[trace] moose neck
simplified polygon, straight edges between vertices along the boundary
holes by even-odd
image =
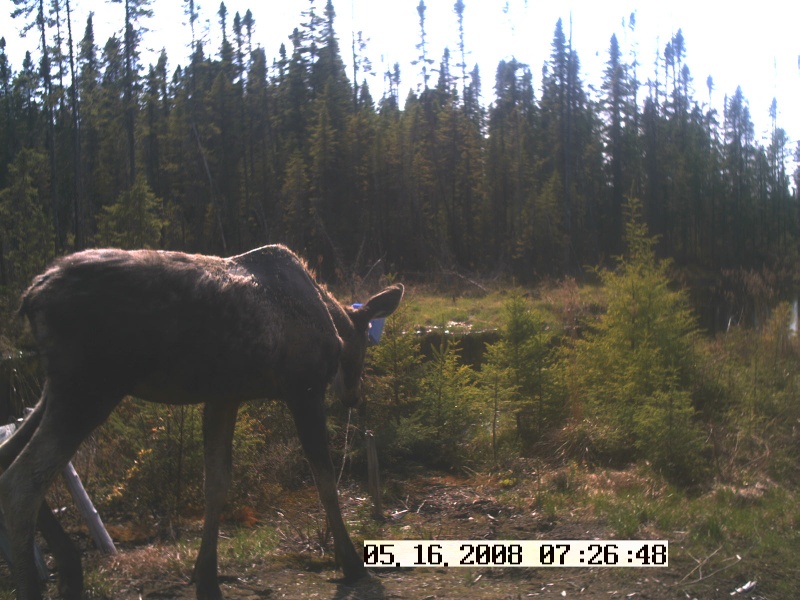
[[[333,321],[338,334],[343,343],[347,343],[352,339],[355,334],[355,328],[352,321],[347,312],[337,300],[324,288],[320,286],[320,294],[328,309]]]

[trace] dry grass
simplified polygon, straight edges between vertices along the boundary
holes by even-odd
[[[656,569],[415,569],[380,571],[378,577],[354,586],[342,586],[331,580],[341,575],[334,567],[330,541],[325,542],[324,521],[313,487],[286,494],[272,512],[260,515],[261,523],[253,528],[224,526],[220,546],[220,567],[226,597],[255,599],[264,597],[361,599],[394,598],[440,598],[497,599],[580,592],[582,598],[637,597],[666,598],[724,598],[749,581],[758,581],[755,594],[764,598],[800,598],[800,573],[793,558],[800,542],[796,493],[764,480],[745,489],[721,485],[698,495],[686,495],[649,473],[645,468],[589,470],[575,464],[552,467],[537,461],[521,461],[510,471],[466,477],[431,474],[387,482],[385,522],[371,521],[369,502],[359,487],[344,488],[342,495],[343,510],[357,545],[364,539],[668,539],[670,543],[669,567]],[[91,550],[86,557],[88,598],[135,600],[142,598],[192,599],[195,593],[189,583],[198,544],[197,530],[192,530],[188,539],[175,543],[150,543],[123,548],[117,557],[101,557]],[[0,565],[0,600],[14,598],[6,569]]]

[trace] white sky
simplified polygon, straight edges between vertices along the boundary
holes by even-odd
[[[758,139],[765,138],[771,126],[769,109],[773,96],[778,99],[778,124],[789,132],[792,151],[800,135],[800,1],[762,0],[756,4],[698,0],[673,0],[669,2],[610,0],[575,0],[568,2],[533,0],[464,0],[468,71],[479,63],[485,100],[492,100],[495,72],[499,60],[514,57],[532,68],[538,97],[542,63],[548,59],[556,21],[561,16],[567,36],[571,11],[573,45],[580,57],[583,82],[598,87],[608,54],[610,36],[616,32],[624,53],[636,44],[642,82],[653,77],[654,56],[680,27],[683,31],[696,102],[708,102],[706,77],[713,76],[715,89],[711,101],[721,114],[724,95],[731,95],[740,84],[750,107]],[[346,64],[350,62],[351,31],[363,30],[377,78],[369,82],[372,94],[377,101],[385,91],[382,74],[388,66],[399,61],[403,78],[400,94],[401,100],[420,83],[419,68],[410,63],[418,56],[419,28],[416,0],[333,0],[337,15],[335,25]],[[265,48],[270,63],[277,55],[281,42],[291,48],[288,35],[301,21],[301,12],[309,7],[309,0],[287,0],[265,3],[242,0],[227,0],[229,30],[237,10],[242,16],[250,7],[255,19],[254,43]],[[190,33],[181,0],[154,0],[154,18],[146,20],[145,47],[157,52],[166,47],[171,70],[188,61]],[[457,24],[452,0],[427,0],[426,25],[430,57],[438,63],[446,46],[451,49],[452,64],[457,63]],[[76,41],[82,37],[88,12],[94,10],[97,45],[101,47],[110,34],[121,29],[123,5],[93,0],[72,0],[75,12],[73,24]],[[19,70],[25,49],[37,50],[34,33],[21,41],[17,33],[21,24],[3,16],[0,34],[6,37],[13,68]],[[198,31],[206,28],[206,53],[219,51],[218,0],[198,0],[201,16]],[[636,10],[637,29],[634,35],[622,28],[622,20]],[[8,16],[13,8],[11,0],[0,0],[0,14]],[[326,0],[315,0],[318,12],[322,14]],[[144,55],[144,62],[155,62],[155,57]]]

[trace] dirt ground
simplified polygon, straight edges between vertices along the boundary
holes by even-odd
[[[223,592],[228,599],[293,599],[362,600],[401,599],[418,600],[463,599],[512,600],[537,597],[602,599],[617,598],[669,599],[760,598],[757,588],[743,593],[734,592],[745,583],[727,578],[724,572],[692,584],[698,575],[695,562],[675,557],[678,543],[668,532],[655,532],[640,537],[655,540],[660,535],[670,540],[670,567],[638,568],[427,568],[375,569],[370,577],[350,586],[341,582],[332,560],[312,534],[322,515],[313,488],[293,494],[292,500],[260,520],[282,534],[277,549],[261,555],[228,559],[221,551],[220,570]],[[493,482],[459,479],[442,476],[425,478],[403,483],[400,499],[383,509],[388,521],[382,525],[367,524],[369,503],[356,489],[342,491],[342,507],[358,541],[367,532],[382,540],[398,531],[407,539],[610,539],[614,537],[602,521],[582,509],[548,517],[515,498],[513,507]],[[118,598],[124,600],[195,598],[193,586],[189,584],[194,550],[175,544],[125,543],[116,557],[102,557],[90,551],[85,560],[90,574],[87,588],[106,591],[90,593],[90,598]]]

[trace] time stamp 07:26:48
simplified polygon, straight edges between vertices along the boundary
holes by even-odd
[[[668,540],[649,541],[645,540],[559,540],[555,541],[533,540],[506,540],[502,541],[472,540],[366,540],[364,544],[364,565],[370,567],[602,567],[668,567]]]

